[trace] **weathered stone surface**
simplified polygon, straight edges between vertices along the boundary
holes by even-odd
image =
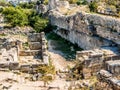
[[[51,24],[56,26],[58,27],[56,31],[57,34],[66,39],[70,41],[75,44],[75,43],[77,44],[84,49],[89,49],[98,48],[102,46],[108,46],[112,45],[112,42],[110,42],[110,40],[114,42],[117,43],[120,41],[120,34],[119,36],[120,30],[120,20],[113,18],[99,15],[95,14],[90,14],[81,12],[74,15],[68,16],[63,15],[58,12],[54,10],[50,12],[50,18]]]
[[[43,14],[47,12],[48,11],[48,7],[46,5],[42,4],[38,6],[38,13],[41,14],[42,13]]]
[[[62,7],[66,8],[69,8],[70,6],[68,1],[64,1],[56,0],[49,0],[49,10],[55,9],[58,8],[62,8],[60,7],[64,8]]]
[[[31,33],[33,34],[30,33],[28,37],[28,42],[40,42],[41,38],[41,33]]]
[[[103,77],[108,78],[112,77],[112,74],[105,70],[100,70],[98,74],[102,75]]]
[[[39,50],[25,50],[27,51],[23,50],[25,51],[20,51],[19,54],[21,56],[32,56],[39,55],[40,56],[41,55],[41,51]]]
[[[29,46],[31,47],[28,47],[32,50],[38,50],[42,48],[41,42],[29,42]]]
[[[102,82],[106,82],[109,86],[110,88],[111,86],[113,90],[120,90],[120,80],[116,79],[117,78],[112,77],[112,74],[105,70],[100,70],[102,71],[98,72],[98,76],[97,74],[99,80]]]
[[[60,1],[58,0],[49,0],[49,10],[55,9],[56,7],[56,2]]]
[[[113,61],[107,61],[106,64],[106,69],[110,72],[115,75],[120,75],[120,60],[117,60]]]
[[[109,70],[111,72],[115,74],[119,74],[119,66],[116,66],[116,64],[118,65],[119,63],[117,63],[117,62],[119,62],[120,59],[120,56],[115,54],[114,51],[111,50],[103,49],[101,48],[101,49],[94,49],[94,50],[84,50],[84,51],[79,51],[76,53],[76,59],[79,60],[79,63],[81,63],[81,65],[83,65],[83,69],[82,69],[83,71],[82,71],[83,72],[83,75],[86,78],[90,77],[91,75],[95,75],[96,74],[96,72],[100,71],[101,69],[106,69],[107,68],[107,70]],[[111,60],[116,60],[116,64],[115,63],[110,63],[110,65],[108,65],[108,63],[106,64],[106,62],[109,62],[110,61],[110,62],[115,62],[115,61],[111,61]],[[113,65],[113,66],[110,66],[110,65]]]
[[[70,6],[69,7],[69,2],[67,1],[60,1],[56,2],[56,7],[63,7],[61,8],[65,7],[63,8],[69,8]]]

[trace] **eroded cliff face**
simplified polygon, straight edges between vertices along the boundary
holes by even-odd
[[[66,39],[75,44],[75,42],[79,46],[84,49],[89,49],[98,48],[102,46],[109,46],[114,44],[112,43],[119,44],[120,38],[120,20],[115,18],[104,16],[96,14],[91,14],[80,12],[79,12],[74,15],[69,16],[61,15],[59,12],[55,11],[51,11],[49,18],[52,25],[57,26],[57,30],[55,32],[61,36],[62,37]]]

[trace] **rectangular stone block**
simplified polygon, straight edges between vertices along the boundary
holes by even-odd
[[[106,64],[106,69],[110,72],[115,75],[119,75],[120,73],[120,60],[116,60],[114,61],[107,61]]]
[[[28,42],[40,42],[41,40],[41,33],[32,33],[28,35]]]
[[[31,50],[38,50],[42,48],[42,44],[39,42],[29,42],[29,46]]]

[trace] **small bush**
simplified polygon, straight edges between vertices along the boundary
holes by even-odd
[[[96,1],[94,1],[90,3],[89,6],[91,12],[96,12],[98,7],[98,5]]]
[[[77,5],[82,5],[80,4],[85,5],[89,3],[85,0],[79,0],[75,3],[77,3]]]
[[[15,7],[7,7],[5,8],[4,8],[2,13],[7,21],[9,23],[13,26],[23,26],[28,24],[28,20],[27,16],[25,12],[22,8],[18,7],[14,8]]]
[[[31,3],[33,2],[29,3],[21,3],[18,5],[22,8],[30,9],[34,8],[35,3]]]

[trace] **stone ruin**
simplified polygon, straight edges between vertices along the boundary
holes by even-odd
[[[88,78],[94,75],[98,75],[97,76],[100,81],[104,81],[111,85],[110,86],[111,88],[112,86],[114,90],[120,90],[120,82],[118,78],[116,78],[120,76],[120,56],[119,51],[115,52],[112,50],[108,49],[104,49],[102,48],[103,46],[112,48],[117,47],[120,51],[120,20],[118,20],[118,19],[100,15],[82,12],[76,12],[75,14],[71,15],[67,15],[62,13],[61,8],[63,9],[68,8],[66,9],[70,9],[71,7],[68,2],[56,0],[49,0],[49,3],[48,10],[50,10],[49,17],[50,22],[52,25],[57,27],[55,31],[54,32],[62,37],[66,39],[74,44],[76,44],[82,48],[86,50],[82,51],[78,51],[76,55],[76,60],[80,61],[79,62],[77,66],[79,67],[80,65],[82,66],[82,70],[81,71],[83,74],[84,78]],[[87,0],[89,1],[91,0]]]
[[[108,83],[109,85],[110,83],[110,87],[117,88],[113,90],[120,90],[120,80],[117,78],[114,77],[119,77],[120,75],[120,56],[118,51],[118,53],[108,49],[104,49],[100,48],[102,49],[86,50],[82,51],[78,51],[76,55],[76,59],[79,60],[79,65],[82,65],[82,67],[81,71],[83,75],[84,78],[88,78],[94,75],[96,75],[100,81],[103,81]]]
[[[28,43],[27,43],[24,45],[22,41],[17,40],[15,41],[8,39],[0,39],[1,48],[0,55],[0,69],[6,69],[15,70],[19,70],[24,72],[28,72],[37,68],[38,66],[43,65],[49,65],[49,57],[47,53],[47,49],[45,36],[44,32],[40,33],[29,33],[28,36]],[[24,46],[28,47],[26,48],[28,49],[24,49]]]

